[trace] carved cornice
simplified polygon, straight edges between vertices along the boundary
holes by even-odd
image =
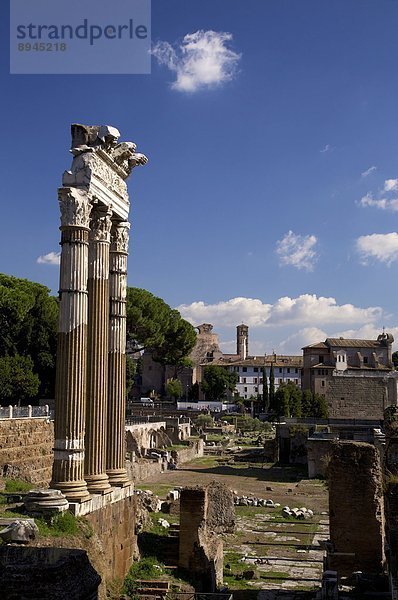
[[[58,195],[61,214],[61,227],[79,227],[89,229],[91,206],[87,194],[84,190],[68,187],[64,187],[58,189]]]
[[[111,235],[111,246],[110,251],[113,252],[123,253],[128,254],[128,249],[129,237],[130,223],[126,222],[114,222],[112,226]]]
[[[97,241],[110,242],[111,234],[112,221],[111,220],[111,211],[107,211],[105,212],[97,207],[94,207],[91,213],[90,228],[89,240],[93,241]]]

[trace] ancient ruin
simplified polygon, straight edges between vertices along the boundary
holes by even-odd
[[[69,501],[81,503],[90,498],[90,493],[103,494],[110,491],[112,486],[123,486],[129,483],[124,463],[126,305],[126,268],[130,225],[127,220],[130,206],[126,184],[126,180],[135,166],[145,164],[148,158],[136,152],[136,145],[131,142],[118,143],[119,133],[117,129],[107,126],[88,126],[76,124],[72,126],[72,148],[73,160],[71,170],[65,172],[59,194],[61,221],[60,312],[57,358],[54,464],[51,485],[61,491]]]

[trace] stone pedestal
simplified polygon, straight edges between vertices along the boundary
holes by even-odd
[[[88,349],[87,372],[87,401],[85,443],[85,479],[90,493],[105,493],[111,490],[106,470],[106,433],[108,382],[108,349],[109,327],[109,254],[111,223],[111,211],[97,206],[92,209],[91,217],[89,241],[88,296]]]
[[[108,418],[107,430],[108,434],[108,440],[112,440],[112,444],[107,445],[107,472],[111,485],[120,486],[127,485],[129,480],[125,466],[125,415],[126,393],[126,298],[127,276],[127,263],[129,232],[130,226],[128,222],[114,222],[111,234],[110,263],[110,326],[109,349],[109,369]]]
[[[67,499],[80,502],[89,499],[89,495],[83,473],[86,387],[87,313],[88,238],[90,207],[86,192],[73,188],[60,188],[59,197],[61,213],[61,229],[60,302],[60,312],[57,351],[57,365],[55,399],[55,435],[53,472],[51,486],[61,490]]]

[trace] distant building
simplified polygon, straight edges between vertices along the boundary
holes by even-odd
[[[263,374],[262,370],[265,366],[268,381],[272,362],[274,366],[275,390],[282,383],[292,382],[301,388],[301,373],[303,361],[301,356],[268,355],[254,356],[249,356],[249,327],[243,324],[237,325],[237,349],[236,354],[228,354],[221,351],[217,334],[213,333],[213,325],[205,323],[197,327],[198,333],[195,346],[190,355],[192,367],[179,370],[178,375],[183,387],[183,397],[187,396],[192,385],[202,381],[204,368],[210,364],[224,367],[231,371],[236,371],[240,377],[236,389],[238,394],[243,398],[248,399],[252,396],[256,397],[263,392]],[[145,352],[142,357],[142,392],[145,396],[151,389],[162,396],[165,392],[167,381],[175,375],[173,367],[165,367],[153,361],[151,353]],[[200,392],[200,399],[204,398],[204,394]]]
[[[394,369],[392,358],[392,344],[394,339],[391,334],[383,333],[375,340],[367,340],[336,338],[328,338],[323,342],[312,344],[303,348],[303,389],[307,389],[324,396],[328,404],[330,417],[358,418],[382,418],[384,408],[389,405],[397,403],[397,389],[398,373]]]
[[[236,354],[223,354],[220,356],[215,356],[210,364],[226,367],[231,372],[236,372],[239,377],[236,389],[239,396],[245,399],[252,397],[256,397],[263,392],[263,369],[265,369],[268,382],[272,363],[274,367],[275,389],[281,384],[291,382],[301,388],[301,373],[303,361],[301,356],[281,355],[274,354],[270,355],[249,356],[249,326],[242,324],[237,326],[237,350]],[[203,363],[201,366],[203,368],[207,365]]]

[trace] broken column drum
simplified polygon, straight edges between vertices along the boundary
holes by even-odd
[[[71,170],[64,173],[63,186],[59,191],[61,218],[60,315],[59,321],[57,358],[54,465],[51,486],[61,490],[69,501],[80,502],[89,499],[91,493],[105,493],[111,489],[111,485],[124,485],[129,482],[124,465],[126,306],[126,290],[129,200],[125,181],[135,166],[146,164],[148,158],[136,152],[136,146],[131,142],[118,143],[119,132],[114,127],[72,125],[72,153],[74,157]]]

